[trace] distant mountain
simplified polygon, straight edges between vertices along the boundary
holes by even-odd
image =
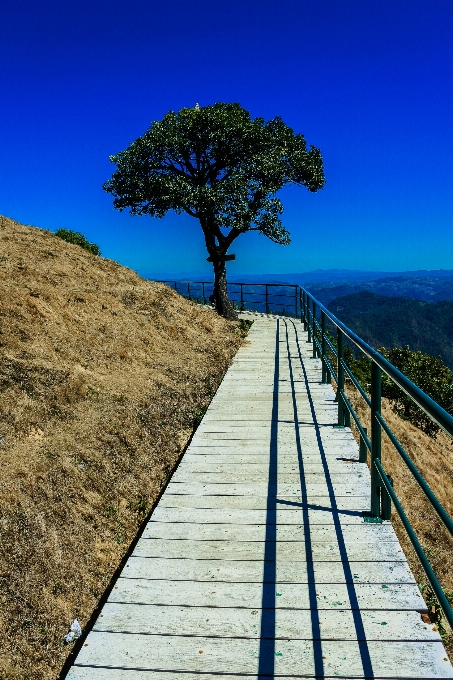
[[[443,300],[453,300],[453,273],[448,276],[427,276],[423,277],[409,276],[393,276],[380,278],[376,280],[357,282],[343,282],[339,283],[329,282],[306,285],[307,289],[323,304],[327,305],[337,297],[353,294],[363,290],[381,295],[396,297],[409,297],[414,299],[432,302]]]
[[[438,279],[449,278],[453,278],[453,270],[419,270],[400,272],[391,272],[352,270],[333,269],[329,270],[317,270],[305,273],[284,275],[297,278],[296,282],[301,284],[332,283],[340,284],[358,282],[374,281],[378,279],[387,279],[403,277],[407,279],[412,278],[434,278]]]
[[[383,345],[387,348],[409,346],[414,350],[418,350],[436,356],[441,356],[444,362],[453,370],[453,301],[427,302],[404,297],[392,297],[376,294],[369,291],[361,291],[339,297],[329,302],[328,309],[349,327],[372,346],[378,347]]]
[[[381,295],[410,297],[415,299],[428,301],[453,300],[453,270],[422,270],[407,272],[371,272],[356,270],[331,269],[297,273],[279,274],[228,274],[229,283],[239,282],[248,283],[284,283],[293,285],[298,284],[304,286],[323,304],[327,304],[337,297],[365,290]],[[171,275],[167,273],[146,274],[140,273],[146,278],[157,280],[184,281],[212,281],[212,274],[181,272],[177,275]]]
[[[387,279],[389,280],[397,278],[411,279],[415,278],[432,279],[453,279],[453,270],[419,270],[400,272],[364,271],[360,270],[333,269],[324,270],[320,269],[314,271],[294,273],[278,274],[258,274],[254,275],[244,274],[229,274],[228,281],[247,282],[258,282],[262,283],[269,282],[277,282],[282,283],[297,284],[308,287],[310,285],[336,285],[372,282],[382,279]]]

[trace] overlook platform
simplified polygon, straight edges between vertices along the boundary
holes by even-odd
[[[434,625],[423,622],[421,613],[428,611],[390,523],[373,524],[363,521],[370,504],[370,477],[367,465],[358,462],[358,448],[349,428],[336,428],[337,410],[332,386],[321,383],[321,360],[311,358],[312,351],[301,324],[291,319],[256,317],[245,345],[237,354],[190,445],[68,675],[68,680],[202,680],[252,678],[453,678],[453,670]]]

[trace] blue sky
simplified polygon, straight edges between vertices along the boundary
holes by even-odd
[[[198,222],[188,217],[171,215],[161,220],[114,212],[111,197],[100,188],[114,170],[108,156],[122,150],[168,110],[223,101],[237,101],[255,116],[280,117],[323,153],[327,185],[314,195],[301,188],[286,189],[280,194],[285,206],[283,221],[292,234],[292,244],[285,248],[255,234],[242,236],[235,244],[236,261],[229,266],[230,273],[281,273],[323,268],[390,270],[453,268],[453,200],[452,67],[453,3],[449,0],[277,0],[175,0],[166,3],[149,0],[75,0],[71,2],[4,0],[0,10],[0,213],[23,222],[54,230],[60,227],[81,231],[100,246],[103,254],[145,274],[210,271]]]

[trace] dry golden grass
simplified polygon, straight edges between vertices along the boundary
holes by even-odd
[[[1,411],[0,448],[2,463],[0,470],[0,677],[55,679],[70,649],[62,640],[76,616],[83,627],[132,540],[144,511],[152,505],[193,431],[194,416],[208,404],[241,341],[237,326],[182,298],[163,285],[142,280],[137,274],[111,261],[99,258],[46,232],[0,216],[0,407]]]
[[[449,592],[453,590],[453,540],[446,530],[397,451],[383,431],[382,436],[382,461],[385,471],[393,477],[395,490],[427,556],[442,586]],[[448,513],[453,517],[453,441],[441,431],[435,440],[397,415],[387,399],[383,399],[382,414],[389,426]],[[396,511],[392,509],[392,522],[418,584],[427,583],[427,579]],[[354,388],[349,384],[347,392],[362,424],[371,432],[370,421],[370,410]],[[453,658],[453,639],[451,634],[445,642],[451,658]],[[358,442],[358,432],[354,426],[353,430]]]

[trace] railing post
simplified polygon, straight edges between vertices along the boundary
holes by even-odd
[[[381,482],[379,474],[375,464],[375,460],[381,460],[381,426],[375,415],[381,413],[381,369],[373,360],[371,375],[371,442],[372,446],[371,453],[371,505],[370,512],[372,517],[378,518],[381,514],[380,510]]]
[[[269,314],[268,294],[268,286],[269,285],[265,284],[265,298],[266,310],[266,314]]]
[[[311,312],[310,307],[310,300],[307,295],[307,322],[308,338],[307,342],[310,343],[312,342],[312,332],[311,334],[312,329],[310,319]]]
[[[316,304],[314,298],[312,301],[312,328],[313,350],[312,357],[315,358],[317,357],[317,349],[315,339],[316,341]]]
[[[322,336],[321,340],[322,348],[322,382],[330,384],[331,380],[330,372],[328,371],[327,366],[325,361],[326,355],[327,345],[325,336],[326,334],[326,316],[324,311],[321,311],[321,328]]]
[[[298,318],[298,298],[297,291],[298,287],[294,285],[295,308],[295,317]]]
[[[342,394],[341,394],[344,389],[344,368],[342,363],[343,357],[343,332],[337,327],[337,372],[338,380],[337,391],[338,413],[338,427],[344,427],[344,408]]]
[[[368,462],[367,461],[367,447],[365,442],[362,436],[360,436],[359,458],[359,462],[364,463]],[[363,427],[365,434],[367,434],[367,428]]]
[[[381,491],[381,518],[384,520],[391,520],[391,499],[389,494],[384,486],[382,486]],[[388,479],[393,487],[393,478],[388,475]]]
[[[304,329],[305,333],[308,329],[307,320],[307,295],[304,290],[303,293],[303,313]]]
[[[241,309],[245,308],[244,307],[243,294],[243,286],[241,282],[240,287],[240,293]]]

